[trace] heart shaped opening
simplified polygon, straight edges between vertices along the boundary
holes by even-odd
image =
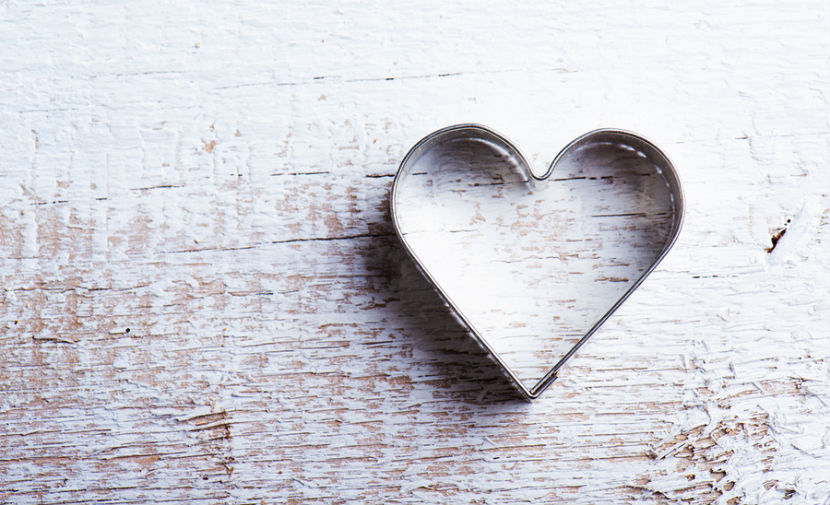
[[[535,180],[522,154],[503,138],[486,129],[461,129],[415,147],[402,165],[393,193],[394,221],[406,248],[456,312],[532,397],[539,393],[545,378],[602,322],[658,263],[676,236],[682,211],[675,196],[676,181],[650,152],[644,152],[636,142],[625,142],[626,137],[599,134],[576,141],[558,156],[545,180]]]

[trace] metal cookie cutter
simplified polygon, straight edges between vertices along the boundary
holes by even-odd
[[[470,333],[501,367],[509,379],[526,398],[535,399],[555,380],[560,369],[633,292],[657,266],[674,244],[681,229],[685,206],[681,185],[675,168],[666,155],[651,142],[634,133],[615,129],[598,129],[578,137],[561,150],[542,175],[534,174],[524,156],[507,138],[484,126],[476,124],[460,124],[444,128],[428,135],[416,144],[404,157],[395,177],[391,194],[391,214],[396,233],[408,254]],[[613,146],[621,152],[636,156],[653,167],[653,179],[659,180],[658,190],[667,193],[666,203],[667,211],[663,212],[665,233],[640,268],[635,271],[636,278],[624,279],[624,292],[609,306],[603,304],[599,317],[589,319],[584,332],[580,332],[567,342],[570,347],[558,360],[544,363],[545,373],[529,387],[496,349],[490,339],[478,329],[477,322],[465,311],[457,298],[466,294],[453,292],[443,283],[447,275],[440,255],[430,254],[429,248],[441,249],[441,242],[456,230],[441,230],[442,222],[454,219],[452,212],[440,212],[406,200],[413,196],[403,192],[411,178],[427,175],[424,166],[437,174],[450,170],[460,170],[470,178],[452,175],[449,182],[471,188],[489,184],[504,184],[504,176],[496,175],[493,183],[474,179],[487,169],[465,162],[465,157],[442,157],[435,152],[452,148],[467,149],[469,143],[485,143],[495,154],[491,163],[511,164],[518,177],[514,185],[526,193],[548,179],[563,159],[596,146]],[[450,190],[444,193],[430,181],[419,189],[423,194],[428,193],[433,197],[463,200],[463,191]],[[502,244],[497,241],[493,246],[462,249],[467,256],[487,253]],[[428,237],[417,244],[410,240],[414,236],[413,226]],[[613,185],[615,179],[612,174],[600,178]],[[493,193],[490,198],[506,198],[503,193]],[[503,302],[500,298],[486,302],[496,305]],[[425,216],[411,216],[422,212],[433,213]],[[419,219],[417,226],[411,225],[413,217]],[[588,179],[588,177],[572,177],[571,179]],[[627,214],[611,214],[611,216],[623,216]],[[557,181],[570,179],[551,179]]]

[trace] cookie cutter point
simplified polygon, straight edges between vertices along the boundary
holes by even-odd
[[[402,245],[419,270],[450,308],[452,313],[496,363],[522,396],[528,400],[537,399],[558,377],[559,371],[656,268],[675,244],[683,224],[685,212],[685,199],[679,175],[669,157],[651,141],[640,135],[627,130],[612,128],[602,128],[590,131],[574,139],[559,151],[542,175],[536,175],[522,152],[507,137],[488,127],[477,123],[463,123],[444,127],[425,136],[410,149],[401,161],[392,184],[390,200],[390,213],[395,232]],[[515,157],[517,168],[528,183],[534,185],[548,179],[554,171],[557,165],[570,151],[591,143],[615,143],[633,150],[653,163],[667,185],[672,208],[672,221],[667,240],[648,268],[644,270],[636,280],[557,362],[533,386],[528,387],[482,335],[409,244],[402,230],[398,208],[399,189],[408,167],[429,149],[452,140],[465,138],[491,142]]]

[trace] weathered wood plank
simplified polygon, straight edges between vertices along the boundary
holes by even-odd
[[[83,4],[9,3],[0,6],[0,327],[0,501],[11,503],[234,503],[364,502],[377,503],[825,503],[828,499],[828,384],[830,189],[828,106],[830,15],[824,3],[730,5],[712,2],[631,7],[608,2],[546,6],[412,2],[394,6],[233,3],[218,5],[143,3],[126,5],[97,0]],[[414,142],[437,127],[472,120],[506,132],[540,168],[573,136],[604,125],[642,132],[666,150],[680,171],[689,203],[684,233],[664,263],[587,345],[540,402],[506,400],[509,387],[456,323],[402,252],[388,220],[388,192],[397,163]]]

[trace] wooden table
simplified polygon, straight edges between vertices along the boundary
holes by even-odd
[[[93,2],[13,2],[0,5],[0,277],[0,501],[11,503],[726,503],[830,503],[828,355],[830,351],[830,169],[828,103],[830,76],[830,13],[826,2],[758,2],[745,7],[717,1],[629,6],[610,1],[553,5],[423,2],[349,4],[229,2]],[[609,125],[644,133],[671,155],[683,179],[688,205],[684,231],[668,258],[567,366],[560,379],[535,403],[506,399],[507,384],[459,326],[401,250],[388,216],[390,184],[401,157],[422,136],[449,123],[486,123],[515,139],[536,166],[544,166],[573,136]]]

